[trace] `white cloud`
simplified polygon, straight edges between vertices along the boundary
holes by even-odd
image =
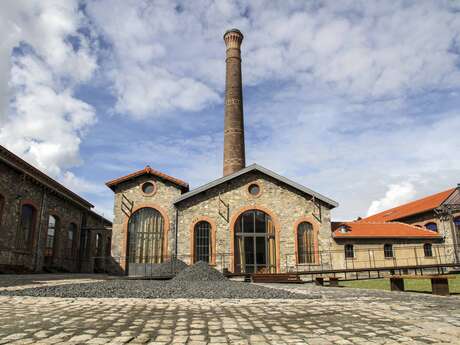
[[[404,182],[400,184],[393,184],[389,185],[384,197],[380,198],[382,199],[372,201],[370,206],[367,212],[367,216],[369,216],[385,210],[389,209],[407,202],[414,198],[416,194],[415,188],[413,184],[409,182]]]
[[[86,129],[95,122],[95,112],[92,106],[75,97],[74,90],[77,85],[90,79],[96,67],[96,59],[91,49],[89,39],[78,31],[83,23],[83,15],[80,11],[78,1],[60,1],[28,1],[2,2],[0,13],[1,32],[6,33],[6,42],[0,50],[0,92],[4,93],[0,100],[0,127],[0,143],[7,147],[41,169],[55,177],[62,177],[66,170],[80,163],[79,149],[82,137]]]

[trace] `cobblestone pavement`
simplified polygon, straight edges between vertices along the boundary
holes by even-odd
[[[311,300],[168,300],[64,298],[38,297],[0,297],[0,344],[213,344],[378,344],[460,344],[460,297],[439,297],[422,294],[389,292],[339,288],[321,288],[306,284],[297,286],[276,286],[276,288],[294,289],[303,293],[320,293],[324,298]],[[46,284],[61,284],[60,279]]]

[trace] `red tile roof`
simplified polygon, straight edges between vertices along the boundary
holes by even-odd
[[[366,222],[383,222],[392,221],[404,218],[413,215],[432,210],[440,206],[457,188],[453,188],[448,190],[428,196],[424,198],[413,201],[391,209],[384,211],[368,217],[362,219],[361,221]]]
[[[113,190],[118,185],[129,180],[146,174],[150,175],[155,176],[168,181],[181,187],[183,190],[188,191],[189,187],[188,183],[179,179],[175,178],[154,169],[149,166],[147,166],[143,169],[135,172],[118,178],[107,182],[106,185]]]
[[[439,233],[422,228],[399,222],[392,222],[388,223],[382,222],[370,222],[357,221],[353,222],[347,222],[335,223],[333,226],[333,238],[414,238],[424,238],[430,239],[442,238]],[[345,232],[341,231],[342,227],[347,230]]]

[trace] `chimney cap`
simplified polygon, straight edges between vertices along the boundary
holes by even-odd
[[[234,33],[236,33],[242,36],[243,37],[244,37],[241,31],[235,28],[234,28],[227,30],[224,34],[224,39],[226,35],[233,32]]]

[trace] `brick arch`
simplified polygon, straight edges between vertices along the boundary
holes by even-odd
[[[190,229],[190,264],[193,264],[194,254],[194,232],[196,224],[202,221],[205,221],[209,223],[211,227],[211,256],[210,265],[216,265],[216,229],[217,229],[215,220],[209,217],[205,216],[200,216],[193,220]]]
[[[122,248],[124,248],[125,254],[123,259],[122,257],[120,261],[123,270],[126,270],[127,262],[127,257],[128,235],[128,227],[129,221],[133,214],[139,210],[145,208],[151,208],[156,210],[162,215],[164,222],[164,227],[163,229],[164,233],[162,253],[162,257],[163,261],[169,259],[168,246],[168,241],[170,226],[170,222],[169,217],[166,211],[159,205],[155,203],[138,203],[133,209],[130,217],[125,217],[123,224],[123,239]]]
[[[271,217],[275,230],[276,266],[276,273],[280,272],[280,233],[281,229],[280,224],[277,217],[272,210],[260,205],[251,205],[245,206],[239,209],[235,212],[231,218],[230,225],[230,267],[233,272],[235,271],[235,267],[234,256],[235,256],[234,249],[234,230],[235,224],[237,220],[240,215],[247,211],[256,210],[261,211],[267,214]]]
[[[311,264],[319,264],[319,243],[318,238],[319,236],[320,224],[316,218],[311,215],[307,215],[309,216],[304,216],[300,218],[295,222],[293,230],[294,230],[294,247],[295,261],[297,265],[299,264],[298,259],[298,238],[297,234],[299,225],[304,222],[311,224],[313,228],[314,248],[314,256],[315,262]]]

